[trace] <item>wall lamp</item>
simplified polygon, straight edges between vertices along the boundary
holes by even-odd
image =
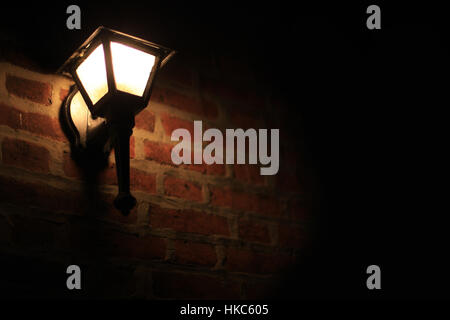
[[[105,152],[110,152],[109,146],[114,147],[119,192],[114,201],[114,206],[126,215],[136,204],[136,199],[130,194],[130,148],[129,143],[133,128],[135,115],[146,107],[150,99],[153,82],[158,71],[174,55],[175,51],[145,40],[103,27],[99,27],[71,56],[58,71],[61,73],[70,74],[76,85],[65,101],[62,119],[70,130],[76,148],[88,148],[94,146],[99,147],[100,136],[106,136],[109,143],[102,146]]]

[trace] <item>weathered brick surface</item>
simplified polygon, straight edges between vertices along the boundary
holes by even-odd
[[[165,143],[146,140],[144,142],[144,152],[146,160],[151,160],[166,165],[175,166],[172,161],[171,156],[173,145]],[[225,175],[225,165],[215,164],[208,165],[204,163],[198,164],[190,163],[192,164],[180,164],[179,167],[201,173],[204,173],[212,175]],[[190,158],[193,159],[193,153]]]
[[[69,94],[69,90],[67,89],[62,89],[64,88],[60,89],[59,96],[61,101],[64,101]]]
[[[6,74],[6,87],[9,93],[10,93],[21,98],[27,99],[34,102],[48,106],[52,104],[52,88],[51,84],[43,82],[33,80],[25,79],[24,78],[9,74]]]
[[[135,118],[135,126],[136,128],[145,130],[149,132],[154,132],[155,122],[155,117],[154,113],[148,110],[142,110]]]
[[[248,183],[258,185],[263,185],[265,180],[264,179],[264,175],[263,177],[260,173],[260,166],[255,164],[234,164],[233,167],[234,171],[234,175],[236,179],[245,183]]]
[[[130,168],[130,186],[133,190],[137,190],[152,194],[156,193],[156,175],[151,173],[146,172],[135,168]],[[108,168],[102,171],[99,176],[99,184],[117,185],[117,176],[116,169],[115,165],[111,164]]]
[[[49,116],[30,112],[23,112],[6,104],[0,103],[0,125],[5,125],[13,129],[19,129],[28,131],[39,136],[49,137],[50,138],[61,141],[67,141],[58,120]]]
[[[6,138],[3,140],[2,147],[3,163],[7,165],[19,167],[23,168],[27,170],[36,171],[44,173],[49,173],[49,157],[50,159],[49,151],[44,147],[37,144],[17,139]]]
[[[112,285],[102,278],[96,282],[103,297],[129,297],[138,293],[145,297],[164,299],[219,299],[264,298],[277,288],[276,282],[267,279],[284,273],[296,263],[294,257],[307,243],[305,228],[309,213],[298,152],[289,149],[297,137],[291,137],[283,130],[282,111],[272,116],[266,112],[270,107],[265,92],[257,91],[253,85],[247,87],[207,70],[194,69],[192,64],[181,62],[169,67],[158,78],[148,107],[136,116],[134,135],[130,138],[130,191],[137,197],[138,205],[126,216],[113,207],[117,183],[115,163],[111,159],[105,169],[85,176],[72,158],[69,142],[63,131],[57,113],[69,93],[69,82],[55,75],[40,75],[8,65],[0,80],[0,139],[0,248],[7,247],[57,259],[63,257],[83,257],[87,262],[102,261],[111,266],[111,275],[118,275]],[[203,129],[218,128],[223,132],[227,128],[267,128],[268,122],[281,129],[280,170],[277,176],[260,176],[260,165],[183,164],[175,165],[171,159],[171,151],[176,142],[170,142],[171,133],[178,128],[187,128],[193,137],[193,119],[203,121]],[[218,70],[227,69],[227,61],[220,61]],[[97,279],[98,274],[87,278]]]
[[[178,178],[169,176],[165,178],[164,183],[165,194],[169,196],[173,196],[183,198],[188,200],[197,201],[202,201],[203,196],[202,195],[202,190],[201,186],[197,183]]]
[[[162,164],[171,165],[172,165],[171,156],[171,154],[172,146],[169,144],[158,142],[146,140],[144,142],[144,151],[145,157],[147,160],[151,160],[156,161]]]
[[[228,207],[233,209],[247,211],[261,214],[275,216],[279,215],[280,211],[278,200],[275,198],[270,196],[246,193],[232,190],[228,188],[223,188],[211,187],[211,201],[213,205],[224,207]]]
[[[173,131],[179,128],[183,128],[189,130],[189,131],[193,142],[194,134],[194,122],[192,121],[185,120],[172,116],[167,113],[163,113],[161,117],[161,122],[163,126],[165,134],[169,136],[170,137],[171,136]]]

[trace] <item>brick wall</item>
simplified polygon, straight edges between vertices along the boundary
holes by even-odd
[[[109,166],[99,173],[97,185],[93,188],[87,186],[79,168],[71,158],[70,146],[61,128],[59,114],[62,102],[67,95],[72,82],[61,76],[36,72],[5,62],[0,62],[0,253],[7,258],[28,261],[47,277],[53,277],[55,272],[64,272],[69,264],[79,264],[83,272],[83,289],[77,296],[126,297],[165,299],[182,298],[222,298],[245,299],[271,297],[275,295],[285,273],[293,269],[307,240],[307,214],[298,153],[293,142],[296,138],[283,129],[283,116],[288,116],[276,100],[267,96],[253,84],[251,77],[230,80],[220,67],[192,68],[180,57],[171,61],[159,76],[148,108],[138,115],[131,143],[131,189],[138,201],[136,208],[126,218],[111,205],[117,189],[113,155],[109,159]],[[192,130],[194,120],[203,120],[203,127],[228,128],[280,128],[280,170],[277,176],[260,176],[258,165],[173,165],[169,154],[174,143],[169,140],[172,130],[182,127]],[[63,291],[64,283],[55,285],[55,295]],[[21,285],[12,280],[7,284],[11,290]]]

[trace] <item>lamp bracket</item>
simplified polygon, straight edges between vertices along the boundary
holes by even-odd
[[[63,103],[62,118],[63,122],[68,130],[69,139],[74,147],[77,149],[103,149],[103,153],[109,153],[111,150],[111,146],[106,119],[99,117],[93,117],[83,100],[77,88],[75,86]]]

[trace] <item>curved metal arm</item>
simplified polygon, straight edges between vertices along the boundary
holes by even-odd
[[[118,181],[119,192],[114,201],[115,207],[121,211],[126,216],[136,204],[136,199],[131,195],[130,190],[130,137],[132,133],[132,129],[134,126],[134,116],[123,117],[123,114],[121,118],[115,117],[109,121],[110,136],[114,147],[116,166],[116,170]]]

